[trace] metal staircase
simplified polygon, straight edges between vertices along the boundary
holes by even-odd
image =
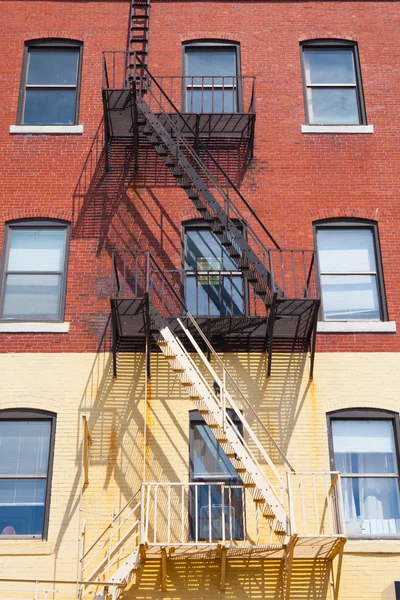
[[[272,521],[274,533],[281,537],[282,543],[287,542],[291,534],[290,518],[275,490],[279,489],[287,495],[287,490],[278,470],[241,412],[241,406],[235,401],[228,388],[227,380],[238,397],[248,405],[246,398],[197,325],[190,313],[185,313],[188,320],[202,337],[209,350],[222,368],[222,378],[218,375],[190,332],[181,319],[176,320],[190,342],[197,357],[209,376],[208,380],[165,319],[150,302],[149,311],[151,322],[156,328],[156,341],[182,385],[186,390],[197,409],[201,414],[234,467],[240,475],[245,486],[250,488],[254,501],[258,504],[264,517]],[[243,429],[243,435],[229,415],[228,409],[232,410],[241,422]],[[263,457],[268,472],[262,468],[251,446]],[[268,432],[267,432],[275,448],[279,448]],[[288,466],[288,461],[284,458]]]
[[[313,373],[316,325],[320,301],[315,276],[314,254],[303,251],[287,251],[281,249],[254,210],[228,176],[158,82],[152,75],[143,61],[135,53],[126,73],[126,80],[130,86],[130,104],[133,121],[132,132],[137,155],[140,138],[145,138],[154,148],[202,217],[241,270],[245,279],[253,289],[255,295],[265,306],[268,319],[268,376],[271,372],[272,352],[275,342],[279,342],[277,349],[311,351],[310,377]]]

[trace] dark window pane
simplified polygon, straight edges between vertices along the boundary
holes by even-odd
[[[12,230],[9,254],[8,267],[8,271],[61,271],[63,266],[63,260],[65,240],[65,229],[48,229],[19,228]]]
[[[187,234],[187,244],[185,262],[185,268],[190,269],[203,271],[210,270],[227,270],[232,271],[237,270],[237,265],[229,255],[227,251],[221,244],[218,238],[210,230],[204,229],[188,229]]]
[[[354,84],[356,80],[355,75],[353,52],[351,49],[306,49],[304,52],[305,66],[307,78],[307,82],[313,84]]]
[[[356,88],[310,88],[307,90],[309,102],[309,118],[311,124],[359,124],[360,121],[359,116]]]
[[[0,474],[43,475],[47,473],[51,425],[49,421],[0,421]]]
[[[345,520],[346,533],[350,535],[395,534],[400,533],[400,508],[399,483],[397,478],[376,478],[372,477],[354,478],[342,477],[342,484]]]
[[[204,486],[198,486],[197,508],[198,520],[198,529],[197,533],[199,541],[205,541],[209,540],[213,541],[222,540],[223,536],[223,527],[222,514],[224,514],[225,528],[225,539],[230,539],[234,540],[243,538],[243,487],[225,487],[224,492],[222,492],[223,487],[216,485],[206,485]],[[194,501],[195,503],[194,493],[192,487],[192,515],[195,515]],[[224,507],[222,501],[222,493],[224,494]]]
[[[186,108],[187,112],[198,113],[234,113],[238,111],[237,102],[237,90],[229,86],[222,89],[218,88],[214,88],[214,90],[208,88],[194,89],[187,89]]]
[[[22,479],[12,479],[0,480],[0,535],[42,535],[43,527],[46,484],[46,480]]]
[[[210,429],[207,425],[199,424],[194,426],[193,431],[193,476],[195,477],[223,479],[228,478],[237,478],[238,476],[235,470],[224,452],[216,440]]]
[[[332,428],[335,462],[336,469],[344,473],[397,473],[397,465],[393,427],[391,420],[332,420]]]
[[[75,105],[76,89],[26,89],[26,95],[24,117],[24,124],[38,124],[69,125],[74,124],[75,116]]]
[[[232,276],[216,274],[207,275],[187,276],[186,304],[189,312],[197,316],[240,316],[244,314],[244,301],[243,278],[239,275]]]
[[[321,275],[321,281],[325,320],[380,320],[380,310],[376,276],[358,275],[334,275],[330,276],[326,275]]]
[[[208,47],[206,48],[186,48],[186,75],[191,76],[203,76],[207,75],[212,76],[230,76],[237,76],[236,55],[236,48],[227,48]]]
[[[37,275],[8,275],[6,281],[3,311],[3,318],[22,319],[57,319],[59,315],[61,285],[62,277],[59,275],[48,275],[41,274]]]
[[[27,81],[28,85],[76,85],[79,53],[79,49],[59,49],[29,48],[29,57],[28,76]]]

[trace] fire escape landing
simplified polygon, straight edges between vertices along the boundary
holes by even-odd
[[[134,517],[132,527],[121,537],[133,544],[116,545],[86,579],[109,582],[114,599],[148,557],[161,558],[162,588],[166,589],[167,562],[175,556],[219,558],[221,562],[221,589],[224,589],[227,556],[256,556],[279,559],[283,564],[284,598],[289,600],[293,559],[324,561],[334,590],[340,574],[341,558],[334,576],[333,559],[341,556],[345,538],[340,474],[334,473],[296,473],[215,350],[217,346],[226,351],[237,347],[245,350],[244,340],[259,341],[261,349],[268,353],[268,376],[271,372],[273,351],[311,351],[311,373],[312,377],[317,317],[320,301],[313,250],[282,249],[209,149],[210,139],[246,141],[252,154],[255,114],[254,78],[250,78],[252,91],[246,96],[245,78],[239,78],[229,87],[237,99],[231,109],[224,102],[220,113],[210,110],[188,111],[187,91],[191,86],[180,78],[152,77],[143,54],[131,52],[105,52],[103,66],[103,95],[107,152],[113,139],[128,138],[134,146],[136,166],[141,145],[147,145],[157,154],[196,208],[208,229],[218,240],[237,267],[235,272],[205,269],[164,271],[150,252],[137,250],[113,252],[113,288],[111,299],[113,334],[114,373],[117,376],[118,354],[124,350],[157,348],[164,356],[177,378],[240,478],[240,490],[226,490],[223,483],[144,482],[127,509]],[[245,301],[240,311],[235,304],[232,290],[238,279],[241,283]],[[232,497],[236,494],[242,497],[243,510],[234,510]],[[185,92],[180,111],[176,99],[184,88]],[[121,565],[110,577],[108,563]],[[199,294],[205,290],[208,303],[201,304]],[[215,503],[211,497],[218,487],[220,503]],[[81,558],[83,574],[85,561],[91,548]],[[147,351],[147,369],[150,376],[150,355]],[[248,112],[239,112],[244,106],[249,106]],[[189,278],[196,283],[189,289]]]
[[[191,86],[180,77],[154,77],[139,56],[130,52],[105,52],[103,58],[103,93],[107,147],[116,138],[130,138],[134,144],[136,161],[142,144],[150,145],[162,160],[180,186],[184,190],[204,221],[235,262],[242,277],[245,300],[244,309],[239,311],[227,302],[219,314],[215,314],[214,305],[199,310],[199,293],[206,286],[222,289],[221,280],[233,282],[234,273],[207,271],[194,273],[198,283],[188,299],[187,272],[178,270],[167,273],[167,281],[159,281],[162,272],[151,259],[144,283],[135,279],[137,258],[126,252],[114,255],[113,265],[115,286],[111,301],[114,315],[116,345],[121,349],[129,341],[142,349],[146,338],[146,320],[144,294],[153,292],[149,286],[162,285],[159,294],[176,294],[181,298],[184,311],[190,306],[204,333],[210,337],[216,347],[227,349],[251,349],[268,352],[268,374],[271,373],[273,351],[296,352],[311,351],[310,377],[313,372],[316,326],[320,300],[317,282],[314,250],[282,250],[264,224],[209,150],[206,143],[216,138],[246,140],[250,154],[253,146],[255,115],[255,78],[238,77],[233,86],[230,81],[229,94],[234,90],[236,100],[231,106],[229,101],[219,107],[224,111],[217,114],[211,111],[213,98],[210,94],[210,78],[196,78],[207,82],[207,91],[203,82],[199,84],[200,98],[207,92],[207,101],[197,101],[201,109],[205,103],[209,112],[181,113],[177,107],[177,98],[184,96],[182,102],[187,109],[187,90]],[[182,305],[162,313],[169,318],[182,316]],[[248,106],[247,112],[236,112],[244,106]]]

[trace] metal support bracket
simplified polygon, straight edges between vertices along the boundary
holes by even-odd
[[[298,534],[293,534],[290,539],[284,551],[283,563],[285,572],[284,583],[284,600],[290,600],[291,583],[294,549],[298,539]]]
[[[227,551],[225,547],[222,547],[220,553],[220,586],[219,586],[221,591],[225,591],[226,574],[227,564]]]
[[[268,339],[268,358],[267,373],[267,377],[270,377],[271,373],[272,365],[272,358],[273,340],[274,328],[276,313],[276,306],[277,292],[275,292],[272,297],[272,301],[268,318],[268,329],[267,333]]]
[[[344,537],[339,539],[331,554],[330,559],[329,572],[330,570],[330,584],[331,600],[338,600],[339,596],[340,581],[341,577],[343,558],[343,551],[347,538]],[[337,560],[336,569],[334,569],[334,562],[336,558]]]
[[[161,550],[161,588],[163,592],[167,591],[167,552],[166,548],[163,547]]]

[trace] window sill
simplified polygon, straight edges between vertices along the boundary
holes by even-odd
[[[374,129],[373,125],[301,125],[301,133],[315,133],[320,134],[324,133],[345,134],[370,134],[374,133]]]
[[[394,539],[393,537],[386,539],[382,538],[373,540],[369,539],[349,539],[344,547],[344,553],[349,554],[367,553],[371,554],[380,553],[384,554],[393,553],[400,554],[400,538]]]
[[[59,323],[45,322],[0,322],[0,333],[69,333],[70,322]]]
[[[7,555],[51,555],[54,551],[54,542],[44,542],[41,540],[34,540],[20,539],[18,540],[0,540],[0,553],[2,556]]]
[[[82,125],[11,125],[9,131],[10,134],[83,134],[84,129]]]
[[[357,322],[347,321],[321,321],[317,323],[317,333],[356,333],[360,332],[371,333],[396,333],[396,321],[390,321],[385,322],[377,321],[361,321]]]

